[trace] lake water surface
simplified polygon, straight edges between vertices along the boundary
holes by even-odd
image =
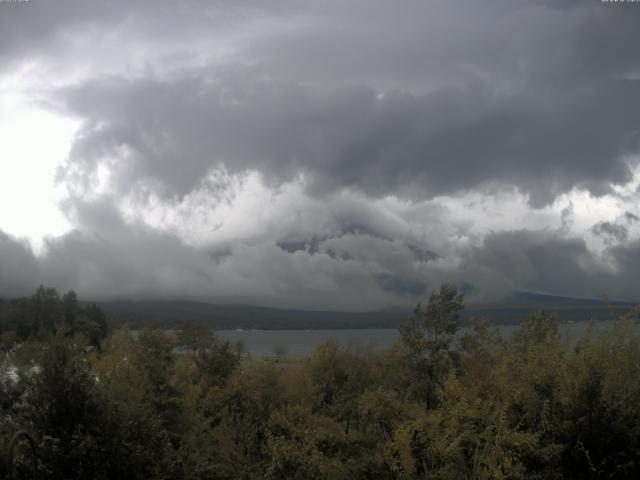
[[[333,340],[344,346],[365,346],[370,345],[381,350],[388,347],[400,338],[398,329],[337,329],[335,330],[223,330],[216,332],[233,343],[239,341],[243,342],[249,353],[254,357],[271,356],[275,354],[276,349],[283,349],[286,355],[299,357],[308,355],[318,345],[330,340]],[[586,331],[588,323],[582,323],[561,324],[559,328],[561,334],[573,341],[579,340]],[[509,337],[517,327],[512,325],[499,325],[497,327],[503,336]],[[596,328],[601,329],[611,325],[611,322],[599,322]],[[466,328],[461,328],[463,333]]]

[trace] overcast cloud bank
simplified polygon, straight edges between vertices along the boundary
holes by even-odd
[[[406,2],[262,2],[242,1],[32,2],[0,5],[0,95],[21,95],[40,108],[80,122],[67,158],[61,159],[55,179],[67,191],[61,207],[73,228],[63,236],[48,238],[37,256],[26,241],[0,233],[0,294],[26,293],[41,282],[96,298],[186,298],[224,303],[247,303],[285,307],[358,310],[410,305],[442,281],[455,282],[475,301],[496,299],[517,290],[586,297],[640,298],[634,275],[640,263],[639,183],[640,111],[639,6],[570,1]]]

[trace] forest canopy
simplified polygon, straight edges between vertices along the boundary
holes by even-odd
[[[0,456],[4,460],[12,453],[16,478],[79,479],[353,479],[636,478],[640,473],[640,382],[640,344],[637,308],[603,331],[592,327],[575,343],[558,334],[558,317],[541,311],[528,318],[511,337],[505,338],[485,320],[474,320],[471,331],[459,332],[459,314],[464,307],[463,297],[453,285],[442,285],[401,325],[401,340],[389,349],[346,348],[332,342],[319,345],[308,358],[252,358],[205,326],[188,322],[175,334],[147,327],[136,335],[125,326],[107,334],[107,319],[98,306],[80,303],[73,292],[60,296],[55,290],[40,287],[32,297],[0,302],[1,361],[0,368]],[[17,431],[26,431],[36,442],[35,454],[24,441],[10,442]],[[10,474],[4,462],[0,463],[0,478]]]

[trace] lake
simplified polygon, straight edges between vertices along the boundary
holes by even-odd
[[[381,350],[388,347],[400,338],[398,329],[335,329],[333,330],[221,330],[216,333],[233,343],[239,341],[243,342],[249,353],[255,357],[274,356],[276,349],[282,348],[287,356],[301,357],[309,355],[316,346],[330,340],[334,340],[343,346],[363,346],[370,345]],[[584,333],[588,326],[587,322],[561,324],[559,328],[561,335],[568,337],[573,341],[577,341]],[[518,326],[511,325],[498,325],[497,327],[503,336],[509,337]],[[601,329],[611,325],[611,322],[598,322],[596,328]],[[461,328],[462,333],[467,329]]]

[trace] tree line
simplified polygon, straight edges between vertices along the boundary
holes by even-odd
[[[388,349],[346,348],[331,341],[318,346],[308,358],[246,359],[241,351],[206,327],[187,322],[175,336],[158,329],[144,329],[136,336],[125,326],[107,336],[106,319],[98,307],[79,303],[74,293],[58,296],[55,290],[40,288],[33,297],[0,303],[0,332],[5,359],[0,367],[0,458],[6,457],[12,436],[19,428],[33,433],[38,454],[19,444],[14,461],[18,478],[86,479],[487,479],[640,478],[640,344],[636,309],[603,331],[592,326],[576,343],[558,334],[558,318],[541,311],[528,318],[511,337],[505,338],[485,320],[474,320],[470,332],[459,333],[459,312],[464,308],[462,295],[452,285],[442,285],[400,326],[401,340]],[[0,478],[10,473],[0,464]]]

